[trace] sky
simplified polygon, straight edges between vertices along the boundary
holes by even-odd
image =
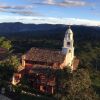
[[[100,25],[100,0],[0,0],[0,23],[5,22],[15,22],[32,23],[37,23],[35,24],[43,23],[62,24],[87,24],[92,25],[92,24],[96,25]]]

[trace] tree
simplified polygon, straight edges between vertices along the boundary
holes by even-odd
[[[11,43],[11,41],[6,39],[5,37],[0,37],[0,47],[2,47],[8,50],[10,50],[12,46]]]
[[[17,56],[16,55],[12,55],[8,57],[4,62],[6,66],[12,67],[12,68],[15,72],[20,64],[20,62]]]
[[[64,77],[59,79],[60,80],[60,84],[62,84],[61,90],[59,92],[61,95],[60,99],[63,100],[97,100],[96,97],[96,95],[94,91],[91,86],[91,81],[88,70],[84,69],[78,69],[78,70],[72,73],[69,73],[65,71],[66,72],[62,71],[66,74],[64,74],[63,73]]]
[[[18,60],[17,56],[13,56],[15,55],[11,56],[10,56],[6,59],[0,63],[0,74],[1,72],[0,78],[3,80],[8,80],[9,81],[11,79],[14,72],[18,70],[17,69],[20,64],[19,59]]]

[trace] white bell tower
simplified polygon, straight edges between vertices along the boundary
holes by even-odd
[[[73,43],[74,45],[73,33],[70,27],[69,25],[69,27],[65,33],[64,41],[62,49],[62,54],[63,52],[66,56],[65,63],[66,61],[66,66],[72,66],[72,62],[74,58],[74,48]]]

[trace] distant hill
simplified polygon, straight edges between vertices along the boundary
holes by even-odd
[[[34,31],[41,30],[51,30],[56,28],[62,25],[58,25],[46,24],[25,24],[18,22],[15,23],[0,23],[0,34],[4,33],[8,33],[19,32]]]
[[[50,24],[25,24],[17,22],[15,23],[0,23],[0,34],[1,36],[5,36],[9,38],[24,39],[40,38],[53,39],[58,40],[62,40],[64,37],[66,29],[67,31],[68,26],[60,24],[55,25],[53,24],[54,25]],[[73,25],[72,27],[71,25],[72,31],[73,29],[75,39],[77,39],[77,41],[82,41],[91,40],[93,41],[100,40],[100,27],[86,26]]]

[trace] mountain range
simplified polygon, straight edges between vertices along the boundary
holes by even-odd
[[[0,34],[1,36],[5,36],[9,38],[13,37],[14,38],[20,37],[29,38],[29,39],[32,38],[38,38],[36,37],[45,38],[59,39],[63,39],[66,29],[67,31],[68,26],[63,24],[25,24],[18,22],[14,23],[0,23]],[[89,39],[92,37],[92,40],[100,39],[100,27],[94,26],[90,26],[76,25],[72,25],[71,27],[74,33],[74,36],[80,39],[86,38]]]

